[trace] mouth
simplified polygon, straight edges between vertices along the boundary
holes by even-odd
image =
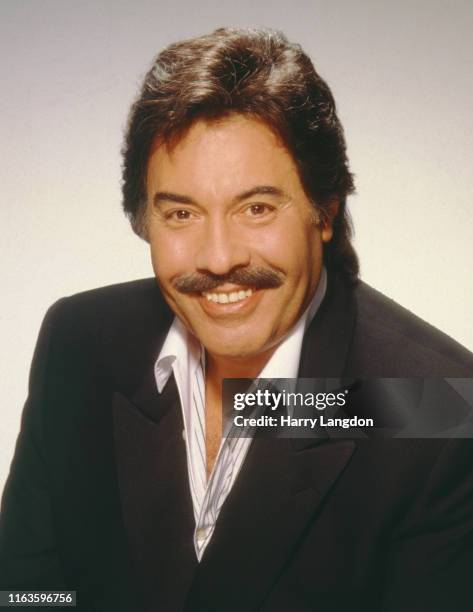
[[[201,294],[207,301],[212,302],[216,304],[225,304],[241,302],[251,297],[254,293],[253,289],[249,288],[247,289],[243,289],[236,291],[230,291],[226,292],[222,291],[216,292],[202,292]]]
[[[255,310],[260,302],[265,291],[246,286],[234,286],[223,286],[213,290],[201,292],[196,295],[201,307],[206,315],[212,319],[225,321],[250,316]]]

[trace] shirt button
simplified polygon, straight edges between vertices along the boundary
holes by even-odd
[[[202,543],[206,538],[209,532],[209,529],[207,528],[200,528],[196,530],[196,537],[199,543]]]

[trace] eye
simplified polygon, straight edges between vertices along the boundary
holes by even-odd
[[[267,204],[259,203],[255,203],[248,206],[245,210],[245,214],[250,217],[259,218],[257,217],[262,217],[271,213],[274,211],[274,207]]]
[[[186,210],[176,210],[174,214],[176,219],[181,220],[185,220],[189,218],[190,218],[190,212]]]
[[[185,221],[189,220],[192,216],[191,212],[189,210],[183,209],[179,209],[168,212],[166,215],[166,219],[170,221]]]

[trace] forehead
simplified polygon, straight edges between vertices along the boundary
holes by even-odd
[[[240,115],[235,115],[218,120],[208,121],[198,120],[178,139],[172,142],[164,143],[156,141],[152,147],[147,170],[147,191],[181,189],[203,191],[230,195],[236,190],[240,191],[242,187],[251,188],[254,184],[272,184],[277,187],[283,188],[300,186],[297,168],[292,156],[280,139],[270,127],[259,120]]]

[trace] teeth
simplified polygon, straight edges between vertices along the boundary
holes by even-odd
[[[224,304],[237,302],[250,297],[253,293],[253,289],[249,289],[245,290],[241,290],[237,292],[223,293],[225,292],[213,293],[203,292],[202,295],[204,297],[209,301],[216,303]]]

